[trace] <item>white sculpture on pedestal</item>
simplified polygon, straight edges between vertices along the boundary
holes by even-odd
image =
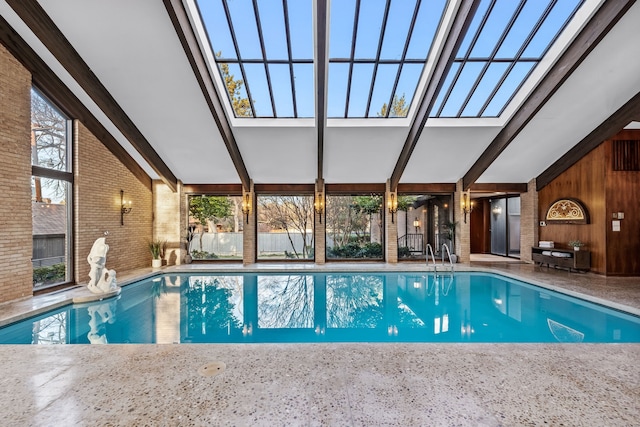
[[[87,286],[92,293],[99,294],[111,292],[117,290],[116,275],[115,270],[109,270],[105,269],[106,257],[109,247],[106,243],[106,238],[104,237],[96,239],[88,256],[87,260],[91,268],[89,274],[90,280]]]

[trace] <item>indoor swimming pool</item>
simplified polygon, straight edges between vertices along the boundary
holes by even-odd
[[[173,343],[422,342],[598,343],[640,342],[640,318],[636,316],[496,274],[467,272],[445,273],[325,273],[163,274],[125,286],[118,297],[91,303],[70,305],[0,328],[0,344]]]

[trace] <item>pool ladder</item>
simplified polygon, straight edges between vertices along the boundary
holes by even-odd
[[[452,273],[454,269],[454,265],[451,258],[451,254],[449,249],[446,243],[445,242],[442,246],[442,251],[443,255],[442,258],[442,262],[443,268],[445,265],[445,260],[444,255],[445,249],[448,256],[449,262],[449,266]]]
[[[452,273],[454,270],[454,265],[452,261],[450,251],[446,243],[442,245],[442,267],[446,267],[445,262],[444,254],[446,251],[449,261],[449,268]],[[434,272],[437,272],[437,265],[436,263],[433,249],[431,245],[427,244],[426,248],[427,252],[426,257],[426,263],[428,268],[430,266],[429,259],[429,254],[433,263],[433,268]]]

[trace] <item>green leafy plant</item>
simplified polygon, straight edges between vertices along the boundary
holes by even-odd
[[[148,246],[151,253],[153,259],[160,259],[163,257],[167,242],[165,241],[157,240],[153,240],[148,243]]]
[[[584,243],[579,240],[572,240],[568,242],[568,245],[571,247],[580,247],[584,246]]]

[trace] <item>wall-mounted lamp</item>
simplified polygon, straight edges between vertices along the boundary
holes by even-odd
[[[500,215],[502,213],[502,209],[501,206],[497,205],[495,206],[494,206],[492,210],[493,214],[498,215]]]
[[[249,221],[249,215],[251,211],[251,202],[250,195],[249,193],[245,193],[242,203],[241,210],[242,208],[242,212],[246,217],[246,222],[248,225]]]
[[[474,201],[473,203],[470,199],[469,191],[465,192],[467,193],[462,193],[461,207],[464,215],[464,223],[468,222],[467,221],[467,214],[469,214],[473,211],[474,205]]]
[[[419,233],[420,223],[420,222],[417,217],[416,217],[414,221],[413,220],[413,225],[416,230],[416,233]]]
[[[388,201],[388,210],[390,214],[391,212],[391,220],[393,224],[394,222],[394,214],[397,212],[398,208],[398,203],[394,193],[390,193]]]
[[[130,213],[132,209],[132,204],[131,200],[127,201],[125,201],[124,196],[124,190],[120,190],[121,202],[121,226],[125,225],[124,224],[124,215]]]
[[[316,214],[318,214],[319,218],[319,223],[322,223],[322,216],[324,209],[324,199],[321,192],[318,192],[315,199],[314,204],[314,209]]]

